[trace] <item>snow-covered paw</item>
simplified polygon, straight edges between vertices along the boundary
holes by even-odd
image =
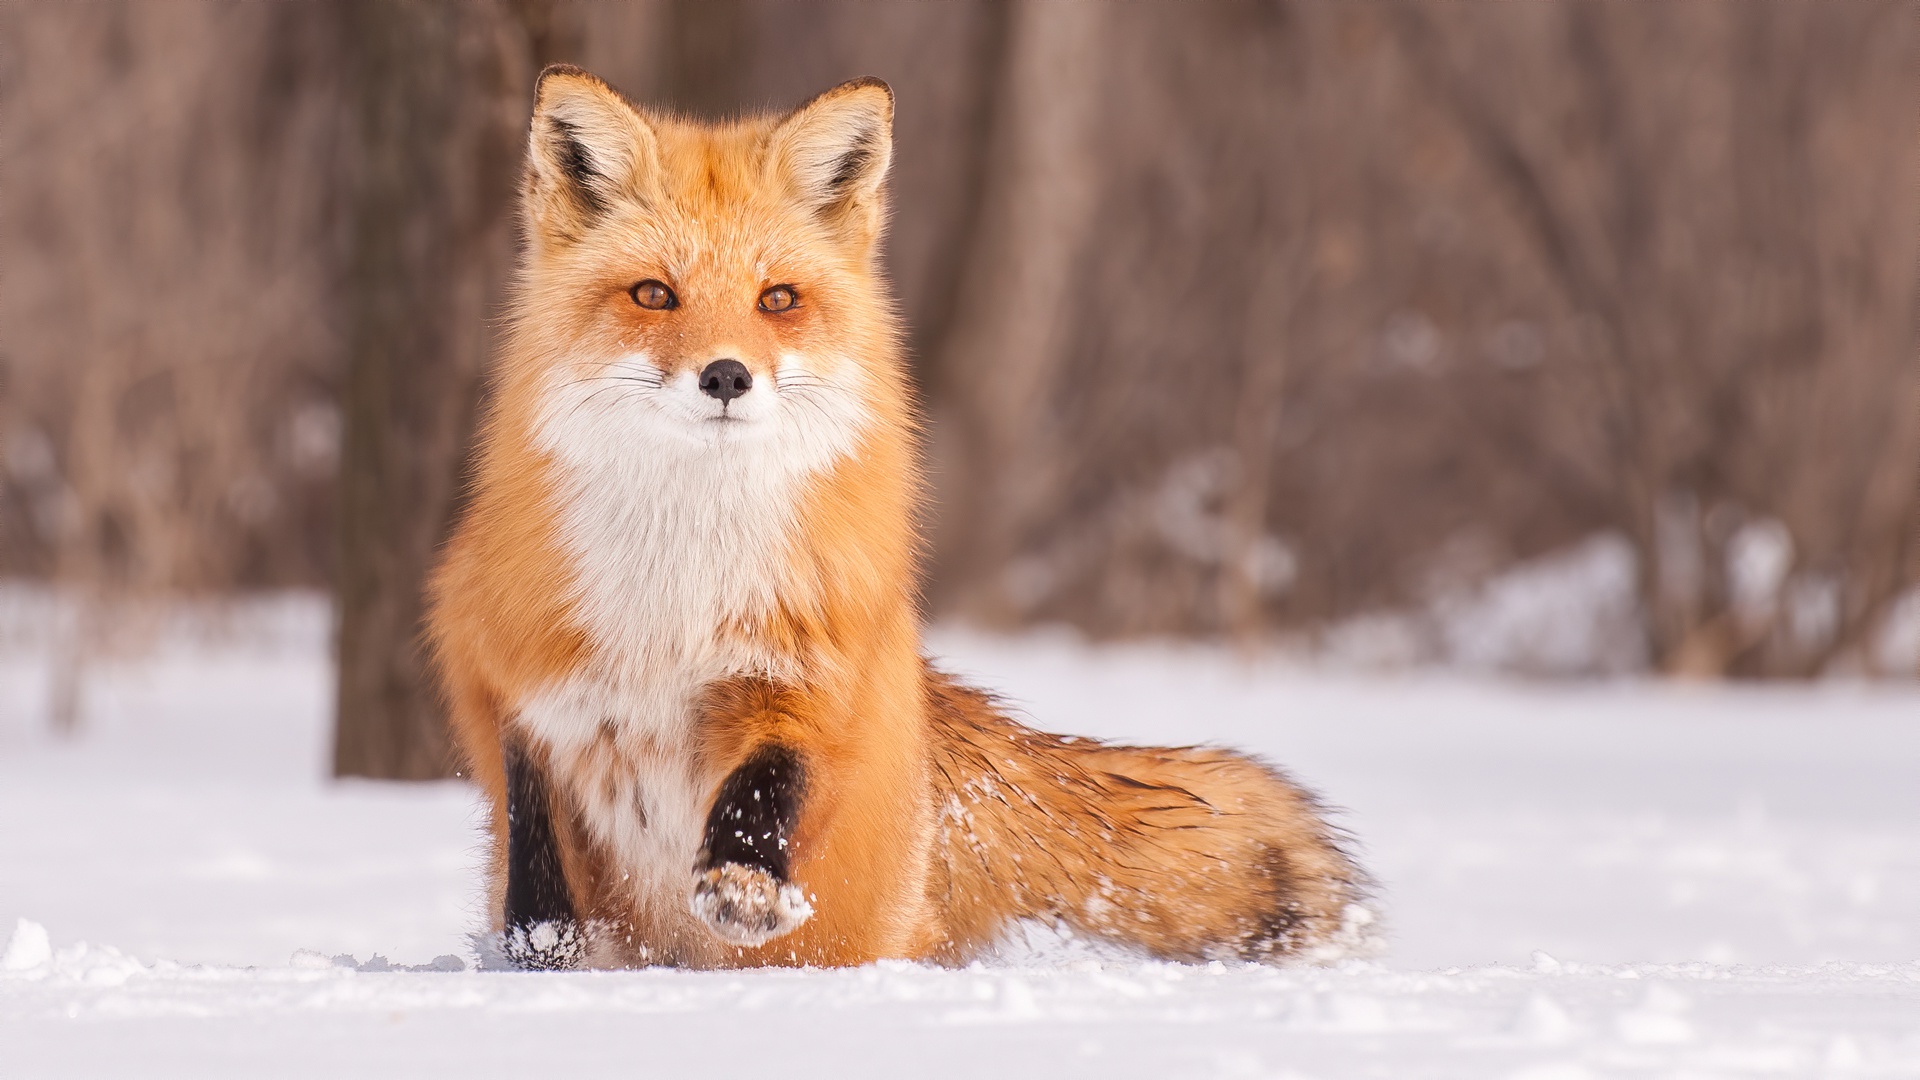
[[[585,957],[586,939],[582,927],[573,921],[541,921],[534,924],[509,927],[501,943],[501,953],[513,966],[530,970],[562,970],[580,966]]]
[[[798,885],[781,881],[762,869],[729,862],[705,871],[696,871],[691,905],[693,912],[723,940],[738,946],[757,946],[794,930],[812,914],[812,908]]]

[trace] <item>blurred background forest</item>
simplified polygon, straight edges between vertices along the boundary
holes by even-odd
[[[708,115],[791,106],[844,79],[877,74],[898,94],[891,267],[927,408],[933,484],[928,612],[1000,629],[1063,622],[1093,637],[1193,636],[1406,662],[1456,662],[1563,675],[1648,670],[1712,678],[1914,673],[1920,654],[1920,137],[1920,17],[1909,0],[1678,3],[982,2],[370,0],[330,3],[45,2],[0,4],[0,578],[57,595],[54,713],[72,723],[86,663],[147,606],[279,589],[332,589],[338,603],[342,772],[433,776],[446,762],[413,650],[419,579],[459,500],[459,471],[516,237],[512,209],[534,74],[556,60],[592,69],[638,100]]]

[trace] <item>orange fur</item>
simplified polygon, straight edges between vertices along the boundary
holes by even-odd
[[[504,894],[506,816],[501,741],[525,745],[551,781],[566,886],[593,928],[589,962],[601,965],[855,964],[889,956],[965,962],[1021,918],[1045,919],[1172,958],[1299,954],[1336,936],[1361,881],[1310,798],[1267,769],[1227,751],[1120,748],[1043,736],[1005,719],[989,700],[934,673],[921,658],[916,603],[917,428],[894,315],[877,270],[892,93],[871,79],[832,90],[791,115],[706,126],[639,109],[586,73],[556,68],[541,77],[525,192],[526,251],[473,473],[473,498],[431,581],[428,631],[460,750],[492,804],[494,910]],[[709,931],[686,903],[693,865],[658,866],[699,841],[681,834],[755,746],[791,747],[806,765],[806,794],[793,838],[792,878],[810,897],[813,916],[762,946],[731,946]],[[693,374],[720,356],[744,362],[757,387],[735,415],[691,390]],[[678,307],[647,310],[628,291],[647,279],[670,286]],[[791,311],[763,311],[755,300],[773,285],[792,285],[802,300]]]

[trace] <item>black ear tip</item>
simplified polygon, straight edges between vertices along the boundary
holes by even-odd
[[[895,94],[889,84],[877,77],[867,76],[844,83],[823,94],[821,98],[836,98],[866,90],[879,90],[887,96],[887,112],[890,118],[895,104]]]
[[[564,63],[552,63],[543,68],[538,77],[537,84],[545,82],[548,78],[557,76],[592,77],[590,73],[575,65]]]
[[[866,76],[846,82],[838,90],[845,91],[850,91],[858,89],[874,88],[883,91],[891,102],[895,97],[894,92],[889,84],[880,78],[872,76]]]
[[[884,81],[876,77],[869,76],[842,83],[817,95],[795,109],[791,116],[798,116],[818,107],[842,101],[852,96],[876,89],[885,94],[886,104],[882,116],[884,123],[890,125],[893,117],[895,98],[892,88]]]
[[[556,63],[546,66],[540,73],[535,84],[535,100],[539,101],[550,79],[559,79],[582,80],[600,88],[610,90],[604,80],[586,70],[571,64]]]

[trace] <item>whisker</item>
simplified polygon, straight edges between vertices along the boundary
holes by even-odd
[[[630,400],[644,399],[657,388],[630,380],[616,379],[611,381],[611,385],[603,386],[575,402],[569,412],[570,417],[592,404],[603,395],[611,391],[618,394],[609,405],[618,406]],[[577,380],[583,382],[590,380]]]
[[[592,382],[609,381],[629,382],[658,387],[664,385],[664,381],[659,375],[634,374],[632,375],[606,375],[588,376],[571,380],[571,384],[583,384]]]
[[[582,405],[588,404],[609,391],[621,391],[629,393],[635,392],[634,387],[616,382],[612,385],[600,387],[589,394],[578,403]]]

